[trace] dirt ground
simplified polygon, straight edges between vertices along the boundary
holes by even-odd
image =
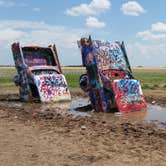
[[[17,103],[18,97],[15,91],[0,91],[0,166],[78,166],[143,166],[166,166],[166,128],[159,128],[156,121],[149,122],[143,121],[113,121],[109,123],[100,119],[100,116],[96,117],[82,116],[74,116],[67,113],[62,113],[59,107],[57,111],[44,113],[38,112],[33,113],[33,104],[29,111],[23,107],[17,107],[14,105],[7,105],[12,101]],[[145,91],[146,101],[165,106],[166,100],[166,93],[162,91]],[[71,90],[73,98],[80,95],[85,97],[87,96],[80,91],[76,90]]]
[[[148,102],[154,102],[159,105],[164,106],[166,107],[166,90],[144,90],[144,94],[147,101]]]

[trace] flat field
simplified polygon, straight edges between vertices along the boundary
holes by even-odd
[[[162,89],[166,90],[166,67],[143,67],[136,67],[132,69],[134,77],[140,81],[143,89],[147,89],[151,90]],[[66,77],[69,87],[74,88],[79,88],[78,81],[81,74],[85,72],[85,68],[81,67],[63,67],[62,69],[64,74]],[[15,68],[13,67],[0,67],[0,88],[14,88],[13,77],[14,76],[17,74]]]
[[[166,91],[166,67],[158,67],[154,68],[150,67],[149,68],[147,67],[143,67],[141,68],[133,68],[133,72],[136,79],[137,78],[141,82],[143,90],[144,89],[153,89],[151,90],[160,89],[165,89]]]

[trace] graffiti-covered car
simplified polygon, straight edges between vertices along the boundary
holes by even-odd
[[[96,40],[92,40],[90,36],[89,38],[82,38],[78,43],[78,47],[80,48],[82,56],[82,61],[83,65],[86,69],[86,73],[80,76],[79,83],[82,90],[89,93],[89,95],[92,107],[97,111],[109,112],[114,108],[121,112],[127,112],[132,111],[139,110],[146,107],[146,102],[143,95],[139,81],[134,78],[127,56],[125,47],[124,42],[120,43],[121,42],[112,42]]]
[[[18,43],[13,43],[11,47],[15,64],[15,65],[18,75],[14,77],[14,81],[17,87],[18,85],[19,87],[19,91],[20,99],[23,101],[27,101],[38,100],[42,102],[47,102],[66,101],[71,99],[70,93],[67,84],[65,77],[62,73],[62,71],[57,53],[55,45],[50,45],[49,47],[29,46],[22,46]]]

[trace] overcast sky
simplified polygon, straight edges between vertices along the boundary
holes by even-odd
[[[10,47],[12,43],[18,41],[23,45],[36,45],[47,46],[53,43],[57,44],[57,49],[59,56],[62,65],[81,65],[81,56],[76,43],[81,37],[91,35],[93,39],[98,39],[112,41],[125,41],[129,59],[132,66],[166,66],[166,0],[139,0],[135,1],[121,0],[0,0],[0,65],[14,65]]]

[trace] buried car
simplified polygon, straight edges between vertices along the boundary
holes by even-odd
[[[118,111],[123,112],[127,112],[132,111],[139,110],[146,107],[147,105],[143,95],[139,81],[134,78],[132,72],[128,59],[125,48],[124,42],[120,43],[121,42],[108,42],[97,40],[92,40],[90,36],[89,38],[83,38],[78,42],[78,46],[81,50],[83,67],[86,67],[86,73],[80,76],[79,83],[82,90],[89,93],[89,95],[92,107],[97,111],[109,112],[114,108],[118,109]]]
[[[14,81],[17,87],[18,85],[19,87],[19,91],[20,99],[23,101],[27,101],[38,100],[42,102],[46,102],[65,101],[71,100],[70,92],[69,91],[65,77],[62,73],[62,71],[56,49],[55,45],[50,45],[49,47],[29,46],[22,46],[21,47],[19,43],[13,43],[12,46],[12,51],[14,60],[18,75],[14,77]]]

